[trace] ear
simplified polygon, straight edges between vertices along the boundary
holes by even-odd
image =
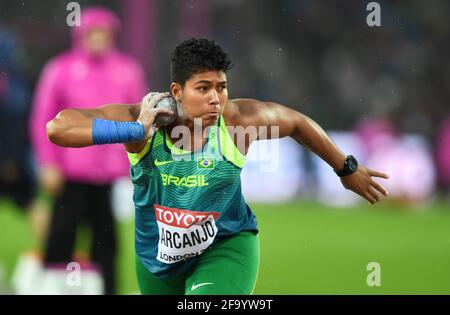
[[[171,89],[172,96],[175,98],[177,102],[181,102],[182,98],[182,88],[180,84],[175,82],[172,82],[170,87]]]

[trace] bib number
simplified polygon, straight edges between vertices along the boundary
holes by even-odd
[[[217,234],[218,230],[215,223],[219,216],[219,212],[204,212],[185,210],[166,207],[154,203],[154,208],[159,231],[159,236],[157,260],[167,264],[171,264],[188,259],[192,257],[197,256],[204,252],[213,242]]]

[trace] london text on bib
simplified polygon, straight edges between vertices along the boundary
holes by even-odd
[[[219,212],[204,212],[185,210],[166,207],[154,203],[155,214],[159,230],[159,238],[157,260],[164,263],[169,264],[175,263],[199,255],[207,249],[213,242],[218,231],[216,226],[215,221],[219,216]]]

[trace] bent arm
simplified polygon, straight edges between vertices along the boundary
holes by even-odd
[[[241,121],[246,125],[277,127],[278,132],[273,132],[272,128],[268,128],[267,135],[258,135],[258,139],[272,139],[290,136],[300,144],[308,148],[331,166],[335,170],[341,170],[344,166],[346,156],[331,140],[322,128],[309,117],[285,106],[271,102],[261,102],[254,100],[242,100],[240,106]],[[387,179],[389,175],[371,170],[361,165],[355,172],[347,176],[341,177],[341,181],[344,187],[351,190],[367,200],[372,204],[380,200],[379,192],[385,196],[389,193],[382,185],[375,181],[372,177],[379,177]]]
[[[136,105],[123,105],[115,104],[113,105],[107,105],[93,109],[65,109],[58,113],[56,117],[47,123],[46,128],[47,136],[52,143],[65,147],[84,147],[93,145],[92,130],[94,118],[117,121],[136,121],[140,112],[140,104]]]
[[[238,110],[238,117],[239,122],[234,123],[241,124],[246,127],[251,126],[256,126],[259,130],[258,137],[249,140],[248,147],[253,140],[282,138],[287,136],[291,137],[300,144],[306,147],[316,154],[329,164],[334,169],[340,169],[344,164],[346,157],[332,141],[321,127],[312,119],[301,113],[285,106],[272,102],[265,102],[249,99],[232,100]]]
[[[266,105],[270,108],[278,107],[275,111],[278,111],[282,117],[290,117],[291,121],[291,124],[281,121],[282,126],[280,126],[280,137],[290,136],[300,144],[311,150],[335,170],[339,170],[343,167],[346,156],[335,144],[329,137],[322,127],[309,117],[301,113],[280,105],[273,103],[269,103]]]

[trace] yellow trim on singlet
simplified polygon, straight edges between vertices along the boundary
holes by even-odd
[[[131,165],[134,166],[149,152],[151,145],[151,140],[149,140],[141,151],[137,153],[133,153],[127,152],[128,158]]]
[[[153,142],[153,148],[155,148],[162,144],[163,144],[164,138],[162,134],[161,135],[161,130],[158,130],[151,139],[149,139],[146,145],[141,152],[135,153],[133,153],[127,152],[128,158],[131,165],[134,166],[147,154],[152,146],[152,140]]]
[[[222,115],[220,118],[220,129],[219,134],[220,140],[220,149],[223,156],[229,161],[238,167],[243,168],[245,164],[246,158],[238,149],[235,144],[229,133]]]
[[[238,149],[234,143],[233,139],[229,133],[223,117],[224,116],[220,116],[220,126],[219,135],[220,149],[221,153],[227,160],[235,165],[240,168],[243,168],[245,164],[246,158]],[[166,128],[162,129],[164,130],[159,130],[152,139],[154,139],[154,147],[161,145],[164,141],[164,137],[163,132],[165,133],[165,141],[167,146],[172,154],[190,154],[193,152],[176,147],[172,142],[167,132]],[[151,140],[149,140],[146,145],[141,152],[137,153],[132,153],[128,152],[128,158],[132,166],[135,166],[149,151],[151,147]],[[213,144],[216,141],[212,141]]]
[[[190,151],[186,151],[188,150],[181,149],[173,145],[173,144],[170,137],[167,132],[166,128],[164,128],[165,136],[166,140],[166,144],[172,154],[188,154],[193,153]]]

